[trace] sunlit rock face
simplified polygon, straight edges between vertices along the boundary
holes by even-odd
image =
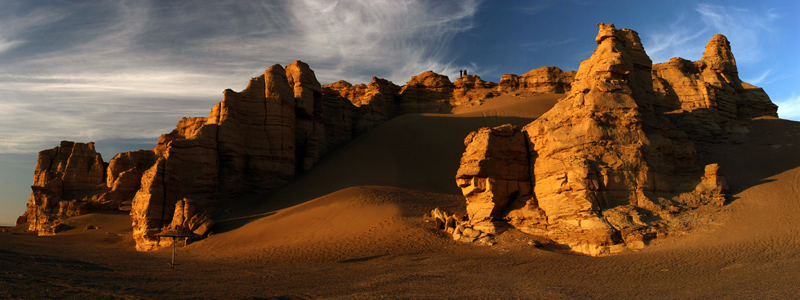
[[[612,24],[601,24],[596,38],[597,48],[591,57],[581,63],[567,96],[541,117],[519,130],[509,125],[493,128],[483,128],[470,134],[465,141],[466,148],[456,180],[467,199],[468,218],[474,226],[497,229],[515,228],[524,232],[548,238],[577,252],[597,256],[643,247],[646,240],[675,233],[681,213],[703,206],[721,206],[728,188],[718,164],[703,166],[696,163],[696,151],[684,128],[677,126],[664,114],[663,95],[655,88],[652,64],[635,31],[615,28]],[[704,57],[709,70],[728,82],[738,82],[733,57],[725,40],[716,35],[710,44],[724,46],[709,46]],[[761,107],[762,112],[770,113],[766,105],[734,103],[731,111],[738,111],[740,107]],[[735,113],[726,118],[737,118]]]
[[[400,108],[401,113],[418,113],[427,112],[442,113],[449,112],[453,107],[450,103],[455,87],[448,77],[443,75],[437,74],[431,71],[427,71],[413,77],[400,90]]]
[[[210,232],[216,208],[244,194],[278,189],[314,167],[323,156],[392,118],[405,113],[449,113],[453,108],[479,105],[503,92],[566,93],[566,97],[540,118],[521,128],[510,125],[477,130],[465,139],[466,150],[455,180],[466,198],[468,215],[458,225],[483,234],[498,234],[510,227],[545,237],[585,254],[602,255],[643,246],[643,240],[674,233],[673,221],[690,209],[723,203],[727,186],[720,165],[698,166],[693,142],[721,142],[747,131],[742,119],[776,115],[776,107],[762,90],[740,81],[728,40],[719,34],[710,41],[701,61],[691,62],[677,58],[653,66],[635,31],[600,23],[595,53],[581,64],[578,72],[543,66],[522,75],[505,74],[498,85],[467,74],[454,80],[428,70],[411,78],[403,87],[376,77],[368,84],[352,85],[343,81],[321,86],[313,70],[300,60],[286,66],[273,65],[239,92],[224,90],[223,100],[214,106],[207,117],[182,118],[171,133],[162,135],[154,149],[119,153],[107,165],[91,143],[64,142],[39,154],[28,208],[18,221],[43,235],[56,234],[65,218],[100,210],[130,210],[137,250],[153,250],[170,244],[158,236],[166,230],[184,230],[200,235]]]
[[[179,228],[206,233],[213,222],[210,217],[215,207],[221,203],[244,193],[273,190],[283,186],[299,175],[309,170],[326,154],[363,133],[404,112],[445,112],[452,108],[454,86],[446,76],[428,72],[416,76],[403,88],[386,80],[376,78],[368,85],[353,86],[343,81],[324,86],[320,85],[313,70],[305,63],[297,61],[287,66],[273,65],[260,76],[252,79],[242,92],[226,90],[222,101],[213,107],[207,118],[183,118],[171,133],[162,135],[156,148],[152,151],[155,156],[148,168],[140,168],[138,189],[133,197],[131,212],[134,238],[139,250],[152,250],[168,245],[171,241],[157,236],[162,230]],[[488,89],[494,86],[475,77],[467,89]],[[187,214],[181,215],[179,207],[184,206],[191,204],[193,215],[200,219],[193,221]]]
[[[223,100],[213,107],[207,117],[182,118],[173,131],[160,137],[155,148],[118,154],[107,166],[91,144],[62,142],[61,146],[40,153],[28,210],[17,220],[42,234],[54,234],[62,219],[102,209],[130,210],[136,249],[147,251],[169,245],[170,241],[157,235],[165,230],[185,229],[204,234],[209,231],[214,209],[221,203],[247,193],[269,191],[283,186],[299,175],[311,169],[323,156],[363,133],[402,113],[448,112],[458,100],[492,93],[493,84],[473,75],[460,78],[457,87],[445,76],[428,71],[412,78],[406,86],[400,87],[385,79],[374,78],[370,84],[353,86],[342,81],[325,86],[320,85],[313,70],[300,60],[286,66],[272,65],[260,76],[251,79],[246,88],[240,92],[225,89]],[[179,214],[179,208],[191,205],[192,214]],[[181,223],[174,218],[183,218]]]
[[[95,151],[94,143],[76,143],[62,140],[60,146],[39,152],[32,188],[32,193],[27,205],[27,209],[23,216],[18,219],[18,223],[28,222],[29,230],[38,232],[39,235],[55,235],[60,220],[64,218],[83,214],[93,209],[111,208],[118,204],[107,199],[109,190],[106,184],[106,167],[101,155]]]
[[[735,59],[731,51],[730,44],[726,37],[718,34],[709,41],[701,59],[693,62],[680,58],[673,58],[668,62],[653,65],[652,77],[656,95],[655,108],[666,114],[680,128],[690,134],[695,141],[723,141],[729,139],[736,139],[737,134],[747,132],[747,127],[739,120],[764,116],[777,117],[777,107],[762,89],[743,82],[739,78]]]
[[[543,67],[529,71],[522,75],[508,74],[504,74],[501,78],[498,88],[503,91],[514,90],[526,90],[538,93],[565,93],[570,91],[572,82],[576,73],[575,71],[563,72],[560,68],[554,67]]]

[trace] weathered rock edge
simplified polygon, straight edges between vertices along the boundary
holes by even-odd
[[[742,132],[730,129],[744,124],[740,120],[761,116],[777,117],[776,107],[761,90],[746,87],[739,79],[728,41],[723,35],[714,36],[708,45],[702,59],[694,64],[674,59],[670,63],[653,66],[635,31],[600,23],[596,40],[598,47],[590,58],[582,62],[571,85],[571,92],[544,115],[522,128],[510,125],[481,129],[468,135],[456,181],[467,201],[467,217],[472,228],[495,234],[512,227],[533,235],[546,237],[579,253],[596,256],[644,247],[645,240],[679,233],[683,222],[677,221],[684,212],[702,207],[723,205],[728,187],[718,164],[698,165],[696,151],[690,139],[704,141]],[[700,123],[685,121],[698,116],[709,116]]]
[[[342,80],[322,87],[307,64],[297,61],[285,67],[275,64],[258,77],[252,79],[242,92],[226,90],[222,101],[213,107],[208,117],[182,118],[173,131],[160,137],[154,149],[119,153],[107,164],[95,150],[93,143],[62,142],[60,146],[40,152],[27,210],[17,221],[42,235],[50,235],[69,227],[62,223],[66,218],[100,210],[115,210],[130,211],[137,250],[151,250],[168,245],[172,239],[158,237],[161,232],[178,230],[200,236],[208,233],[215,220],[211,218],[215,207],[244,193],[273,190],[284,185],[312,167],[321,157],[363,133],[400,114],[424,112],[433,113],[449,112],[455,106],[476,105],[497,94],[498,84],[481,80],[477,75],[462,76],[453,83],[448,77],[428,71],[415,76],[402,88],[387,80],[373,77],[372,83],[354,86]],[[530,72],[545,79],[525,79],[531,76],[524,75],[514,83],[505,83],[502,89],[557,90],[563,92],[566,82],[559,69],[550,67]]]

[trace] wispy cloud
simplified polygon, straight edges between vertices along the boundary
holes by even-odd
[[[782,101],[776,103],[778,106],[778,114],[780,118],[796,120],[800,119],[800,93],[793,93],[790,97]]]
[[[538,2],[534,3],[527,3],[518,7],[516,7],[513,9],[521,13],[529,15],[536,15],[540,13],[550,6],[550,3],[542,2]]]
[[[681,57],[689,59],[699,59],[702,54],[705,45],[714,34],[720,33],[726,35],[730,42],[738,63],[752,63],[762,59],[764,51],[763,47],[764,41],[770,39],[780,15],[773,10],[756,11],[734,7],[709,4],[698,4],[693,11],[688,11],[679,16],[673,23],[655,30],[643,32],[643,41],[649,55],[654,62],[663,62],[668,60],[672,57]]]
[[[673,57],[681,57],[689,59],[699,59],[702,54],[706,41],[702,40],[708,35],[708,28],[698,29],[691,26],[686,26],[687,22],[687,15],[680,15],[676,21],[657,31],[646,32],[643,36],[643,42],[647,52],[653,62],[658,63],[667,61]]]
[[[455,35],[469,29],[480,4],[478,0],[450,2],[406,0],[346,1],[295,0],[255,2],[216,1],[199,4],[191,1],[72,2],[40,3],[36,6],[26,1],[4,3],[0,20],[0,153],[26,153],[51,147],[63,138],[81,141],[121,138],[145,138],[169,131],[181,116],[204,116],[226,88],[241,90],[249,79],[275,63],[286,64],[298,59],[309,63],[322,83],[343,79],[356,83],[369,81],[371,76],[385,77],[401,85],[412,76],[427,70],[454,76],[462,66],[452,64],[450,44]]]
[[[706,26],[717,32],[725,34],[731,42],[732,46],[732,50],[736,53],[737,62],[752,62],[761,59],[763,55],[762,40],[769,38],[769,34],[774,31],[775,23],[779,17],[773,10],[757,11],[739,8],[708,4],[699,4],[696,9]]]
[[[767,81],[765,81],[772,72],[772,69],[767,69],[767,70],[763,72],[760,76],[752,78],[744,79],[742,80],[744,81],[751,84],[756,85],[761,84]]]
[[[570,43],[576,40],[573,38],[565,38],[567,39],[555,40],[547,40],[530,42],[522,44],[523,49],[533,52],[548,48],[562,45]]]

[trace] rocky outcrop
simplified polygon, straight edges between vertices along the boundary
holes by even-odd
[[[696,140],[720,140],[729,135],[748,131],[738,119],[766,116],[777,117],[777,108],[763,90],[741,81],[739,77],[735,59],[731,51],[729,42],[724,35],[715,35],[709,42],[701,59],[693,62],[680,58],[672,58],[669,62],[653,65],[652,77],[657,99],[656,108],[666,113],[680,128],[689,133]]]
[[[367,85],[363,84],[353,85],[345,81],[339,81],[323,86],[323,96],[329,98],[324,102],[330,106],[343,103],[338,98],[343,98],[350,102],[356,107],[349,119],[345,117],[338,119],[331,119],[340,116],[340,114],[326,114],[326,127],[340,127],[335,125],[343,123],[343,131],[352,130],[348,139],[361,134],[394,117],[399,114],[399,95],[400,87],[389,81],[381,78],[373,77],[371,82]],[[337,111],[345,111],[346,109],[337,106]],[[335,138],[329,135],[329,140],[344,140]],[[339,120],[350,120],[351,124]]]
[[[18,221],[45,235],[67,228],[59,219],[98,209],[112,209],[129,205],[136,248],[149,251],[170,244],[163,232],[190,231],[198,236],[210,232],[216,207],[247,193],[271,191],[283,186],[312,167],[326,154],[395,116],[406,113],[448,113],[453,107],[476,105],[505,91],[526,90],[536,93],[569,93],[551,111],[521,129],[510,125],[477,130],[465,139],[466,148],[456,180],[467,200],[467,217],[442,216],[443,229],[464,242],[495,235],[510,227],[548,238],[581,253],[600,255],[642,246],[644,240],[670,233],[673,216],[701,206],[722,205],[727,187],[719,165],[698,166],[691,137],[742,131],[738,119],[775,114],[775,107],[763,91],[740,81],[727,39],[714,37],[698,63],[677,59],[653,67],[635,32],[600,23],[596,52],[575,72],[564,72],[554,67],[540,68],[519,76],[507,74],[498,85],[469,74],[451,82],[448,77],[428,71],[411,78],[404,87],[373,77],[371,84],[352,85],[342,80],[322,87],[307,64],[297,61],[285,67],[276,64],[254,79],[240,93],[225,89],[223,100],[213,107],[207,117],[182,118],[173,131],[160,137],[156,148],[118,154],[107,166],[91,144],[64,142],[58,147],[40,152],[27,211]]]
[[[525,138],[521,133],[518,127],[510,125],[504,125],[494,128],[483,128],[468,135],[465,140],[466,151],[462,157],[456,177],[457,183],[467,200],[466,211],[472,226],[483,231],[494,233],[502,231],[505,223],[506,210],[511,202],[526,201],[532,197],[532,188],[528,163],[528,151]]]
[[[196,205],[189,199],[184,199],[176,202],[172,219],[168,229],[183,232],[190,232],[197,236],[202,236],[209,232],[209,230],[214,223],[213,219],[210,218],[207,211],[198,211]]]
[[[109,163],[107,170],[106,186],[110,188],[109,198],[120,202],[132,199],[133,195],[139,190],[142,176],[143,173],[155,163],[156,157],[154,151],[146,150],[140,150],[117,154]]]
[[[465,75],[455,80],[454,85],[455,87],[452,98],[450,101],[451,106],[456,107],[462,107],[480,105],[488,99],[492,98],[500,94],[495,90],[497,86],[496,83],[485,81],[476,75]]]
[[[441,230],[452,236],[453,240],[465,243],[471,243],[475,242],[481,244],[490,246],[495,244],[495,236],[491,233],[481,230],[469,223],[467,219],[463,216],[458,214],[450,214],[445,211],[438,208],[438,207],[431,211],[431,221],[435,224],[437,229]]]
[[[453,107],[450,103],[455,87],[448,77],[443,75],[437,74],[431,71],[427,71],[412,77],[400,91],[400,110],[401,114],[412,113],[421,113],[425,112],[434,113],[446,113],[451,111]]]
[[[252,79],[242,92],[224,91],[224,100],[214,106],[207,118],[183,118],[171,133],[163,135],[154,151],[159,160],[141,175],[140,187],[132,201],[133,234],[139,250],[150,250],[168,245],[170,240],[159,235],[164,230],[173,230],[180,225],[198,234],[196,227],[205,233],[213,222],[210,218],[211,211],[224,200],[249,192],[272,190],[282,186],[314,166],[322,156],[362,133],[393,117],[398,109],[395,99],[399,88],[388,81],[375,78],[369,86],[353,86],[345,82],[337,82],[323,88],[307,64],[297,61],[284,68],[277,64],[267,69],[263,75]],[[202,226],[194,224],[190,216],[180,214],[180,205],[187,205],[189,200],[197,216],[202,216]]]
[[[727,187],[717,165],[709,165],[703,170],[696,162],[695,150],[687,135],[656,109],[655,92],[651,75],[651,64],[635,31],[598,23],[597,48],[591,58],[582,62],[568,95],[538,119],[518,131],[508,125],[491,129],[485,128],[471,134],[465,142],[467,146],[456,180],[466,197],[470,223],[495,229],[510,226],[527,233],[546,237],[577,252],[593,255],[602,255],[644,246],[642,241],[667,234],[671,229],[670,219],[681,212],[702,206],[723,204]]]
[[[502,91],[511,91],[521,89],[531,91],[537,93],[565,93],[570,91],[572,82],[576,73],[575,71],[563,72],[560,68],[554,67],[543,67],[529,71],[523,75],[507,74],[503,75],[497,88]]]
[[[106,167],[101,155],[95,151],[94,143],[76,143],[62,140],[60,146],[39,152],[32,188],[32,193],[27,205],[26,213],[16,222],[28,222],[29,231],[37,231],[41,235],[50,235],[56,233],[54,229],[58,224],[61,218],[83,214],[93,208],[100,209],[115,205],[106,199]]]

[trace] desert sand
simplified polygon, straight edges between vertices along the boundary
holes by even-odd
[[[124,212],[93,213],[69,219],[71,229],[49,237],[38,237],[25,231],[25,227],[5,228],[0,234],[0,298],[60,299],[65,298],[146,298],[303,299],[307,298],[358,299],[392,298],[409,299],[567,299],[582,298],[625,299],[794,298],[799,294],[796,284],[800,278],[800,145],[800,123],[774,118],[748,120],[750,131],[740,143],[696,145],[702,162],[723,164],[732,196],[720,211],[695,210],[691,216],[699,224],[683,235],[652,240],[646,248],[603,257],[584,256],[549,247],[535,247],[531,237],[511,231],[499,236],[497,245],[489,246],[457,242],[422,217],[436,207],[464,213],[464,199],[454,179],[466,134],[480,127],[508,124],[525,125],[549,109],[563,94],[543,95],[506,93],[473,107],[456,109],[453,114],[408,114],[389,120],[321,159],[319,163],[292,183],[270,194],[245,196],[227,208],[208,238],[177,246],[176,269],[169,268],[172,247],[150,252],[135,252],[129,216]],[[98,229],[84,230],[90,223]]]

